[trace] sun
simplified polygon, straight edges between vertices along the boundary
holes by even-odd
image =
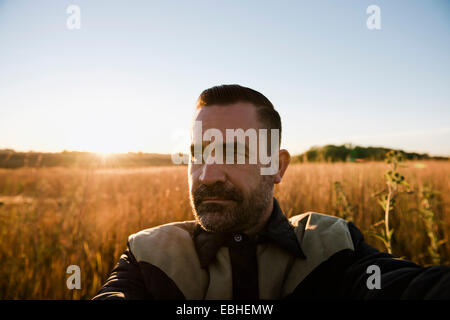
[[[111,152],[93,152],[96,156],[102,159],[106,160],[111,158],[114,157],[115,153]]]
[[[128,152],[135,138],[132,134],[133,133],[132,128],[121,126],[115,122],[98,121],[90,120],[84,122],[82,130],[78,130],[70,135],[68,143],[72,149],[94,153],[100,157],[106,159],[110,158],[115,154]]]

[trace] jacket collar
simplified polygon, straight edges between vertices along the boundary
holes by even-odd
[[[238,244],[243,244],[250,242],[260,243],[268,241],[274,243],[283,249],[302,259],[307,259],[299,244],[293,227],[282,211],[277,200],[273,197],[273,211],[265,227],[256,235],[251,238],[244,234],[228,233],[213,233],[203,230],[199,224],[197,224],[194,233],[193,238],[195,246],[202,268],[206,268],[215,258],[218,250],[223,246],[239,245],[232,239],[239,236],[243,238]]]

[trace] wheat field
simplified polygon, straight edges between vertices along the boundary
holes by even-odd
[[[188,198],[187,167],[156,167],[129,169],[108,169],[34,168],[0,169],[0,287],[0,299],[91,299],[104,282],[126,246],[127,236],[142,229],[174,221],[193,219]],[[354,222],[365,234],[367,242],[383,251],[382,242],[368,234],[373,224],[383,219],[384,214],[374,195],[385,188],[384,174],[388,168],[386,163],[379,162],[366,163],[308,163],[291,165],[288,169],[282,183],[275,188],[275,195],[287,217],[309,211],[342,216],[342,207],[335,189],[335,182],[340,182]],[[448,239],[450,232],[450,161],[424,161],[420,162],[406,162],[400,170],[412,188],[412,193],[399,195],[391,216],[391,225],[394,230],[392,246],[394,255],[425,265],[430,264],[431,258],[428,251],[429,241],[423,220],[417,210],[421,207],[421,192],[426,185],[440,192],[432,208],[436,218],[435,232],[438,239]],[[70,265],[79,265],[81,269],[81,290],[69,290],[66,285],[67,274],[65,269]],[[444,243],[439,249],[441,264],[450,265],[450,244]]]

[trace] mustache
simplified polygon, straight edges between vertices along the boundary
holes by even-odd
[[[237,202],[242,202],[244,198],[241,192],[235,188],[231,187],[227,187],[224,183],[220,182],[208,186],[203,184],[198,187],[193,194],[194,203],[197,207],[205,198],[215,197],[226,200],[233,200]]]

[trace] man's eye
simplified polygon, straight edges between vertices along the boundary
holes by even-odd
[[[239,158],[246,159],[247,156],[244,149],[244,151],[241,151],[234,149],[233,152],[225,152],[224,154],[225,160],[224,158],[224,163],[232,164],[236,164]]]
[[[245,149],[243,150],[241,150],[237,149],[239,150],[235,151],[236,156],[238,157],[242,157],[246,159],[248,158],[248,154]]]
[[[231,164],[235,163],[235,159],[236,157],[235,153],[226,153],[225,156],[225,163],[230,164]]]

